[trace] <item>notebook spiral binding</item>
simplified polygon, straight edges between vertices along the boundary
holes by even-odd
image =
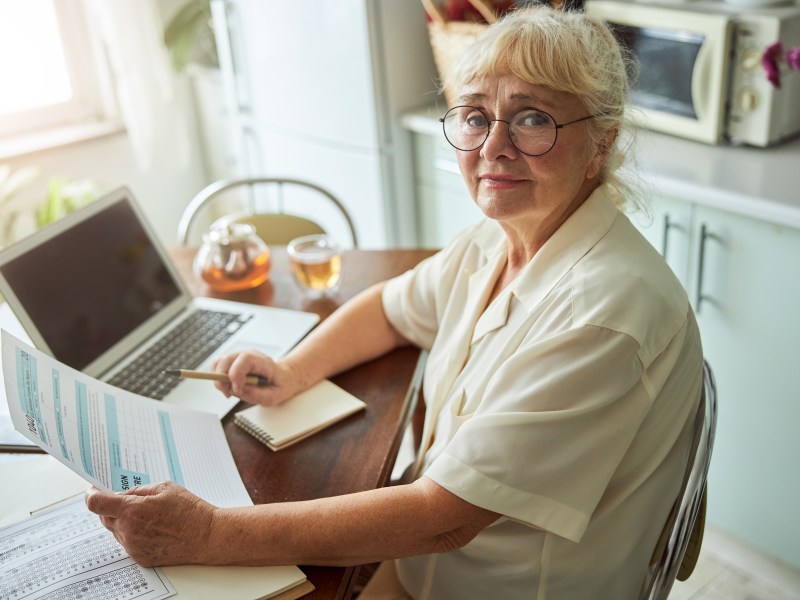
[[[234,418],[235,424],[239,426],[262,443],[267,444],[271,443],[274,439],[274,437],[257,425],[239,414],[236,414]]]

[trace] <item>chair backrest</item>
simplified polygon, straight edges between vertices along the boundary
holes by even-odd
[[[697,559],[705,518],[705,507],[707,480],[717,421],[717,400],[715,379],[708,362],[703,362],[703,383],[701,401],[696,418],[695,435],[688,465],[681,492],[665,526],[664,532],[654,554],[648,581],[642,596],[643,600],[666,600],[676,578],[687,579]]]
[[[331,192],[315,184],[303,180],[284,178],[253,177],[218,181],[207,186],[192,199],[182,214],[178,229],[178,239],[184,245],[188,244],[195,226],[202,215],[226,192],[240,188],[247,192],[246,207],[223,217],[219,220],[253,223],[259,236],[269,244],[285,244],[296,237],[325,232],[324,228],[313,220],[302,216],[283,213],[284,189],[288,187],[300,188],[307,192],[312,192],[322,198],[339,212],[349,231],[354,249],[359,244],[354,224],[346,208]],[[253,187],[257,185],[269,185],[277,187],[279,208],[278,212],[263,213],[257,211]]]
[[[295,238],[316,234],[323,234],[327,232],[316,222],[301,216],[279,213],[255,213],[248,215],[229,215],[220,219],[216,222],[226,222],[245,223],[253,225],[258,236],[268,244],[285,245]]]

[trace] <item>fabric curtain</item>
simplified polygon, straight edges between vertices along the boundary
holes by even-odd
[[[107,52],[121,114],[140,170],[148,172],[156,163],[162,167],[182,169],[189,165],[190,152],[188,123],[176,99],[175,76],[162,38],[163,25],[155,0],[84,0],[90,15],[95,17],[89,21],[97,24]]]

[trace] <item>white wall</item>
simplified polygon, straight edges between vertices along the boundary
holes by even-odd
[[[169,245],[177,243],[177,226],[182,210],[190,200],[209,180],[198,127],[206,124],[197,118],[189,75],[184,73],[176,76],[173,82],[176,103],[189,126],[190,133],[188,162],[177,168],[177,159],[171,165],[155,164],[147,172],[140,169],[135,159],[131,143],[124,129],[112,134],[45,150],[16,155],[7,155],[9,148],[4,146],[0,164],[7,164],[14,170],[27,166],[36,166],[42,170],[41,175],[15,197],[15,203],[22,201],[32,206],[39,205],[45,201],[49,181],[54,178],[70,181],[93,178],[106,187],[128,186],[144,209],[162,240]],[[16,229],[18,233],[28,233],[35,227],[33,217],[26,215]],[[159,8],[166,9],[182,3],[182,0],[170,0]],[[175,131],[166,130],[159,133],[169,142],[169,136],[176,135]],[[174,144],[164,144],[170,148]]]
[[[129,140],[124,131],[99,138],[11,158],[1,159],[0,163],[9,164],[13,170],[34,164],[42,169],[40,177],[20,193],[19,199],[25,198],[37,203],[46,199],[47,185],[51,178],[59,178],[67,180],[95,179],[112,187],[128,186],[141,204],[165,244],[175,244],[177,225],[181,212],[192,196],[207,183],[196,131],[193,127],[190,160],[184,169],[155,165],[148,172],[142,172],[137,166]],[[193,109],[187,93],[182,94],[181,102],[191,114],[191,122],[194,123]],[[173,132],[165,131],[163,135],[168,136]]]
[[[35,201],[43,201],[46,195],[48,181],[54,177],[72,180],[91,178],[114,187],[123,185],[129,187],[140,202],[162,240],[168,245],[176,243],[177,224],[182,210],[194,194],[206,184],[204,172],[197,153],[197,145],[193,143],[193,159],[188,167],[182,171],[162,169],[156,166],[149,172],[139,172],[126,134],[122,132],[101,138],[3,161],[15,168],[27,165],[37,165],[43,169],[42,175],[19,195]]]

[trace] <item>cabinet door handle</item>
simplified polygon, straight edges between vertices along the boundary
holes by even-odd
[[[679,228],[678,224],[672,221],[668,213],[664,215],[663,233],[662,244],[662,251],[661,253],[663,258],[667,260],[668,254],[668,245],[670,230],[674,228]]]
[[[704,294],[703,289],[706,242],[710,239],[718,240],[720,238],[709,231],[705,223],[702,223],[700,229],[699,249],[695,308],[697,314],[701,313],[701,303],[705,300],[712,300],[712,297]]]

